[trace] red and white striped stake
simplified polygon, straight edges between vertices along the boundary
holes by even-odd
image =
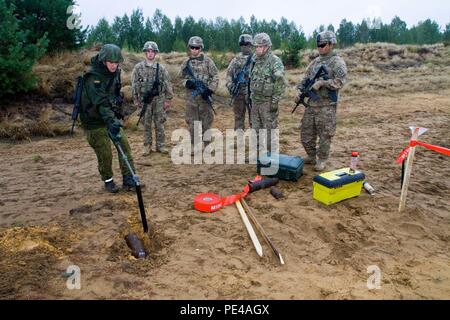
[[[406,206],[407,195],[412,171],[414,158],[415,156],[416,147],[411,147],[410,151],[408,155],[406,166],[406,170],[400,199],[399,212],[403,212],[405,210]],[[420,136],[425,133],[428,129],[417,127],[411,127],[412,135],[411,141],[417,141]]]

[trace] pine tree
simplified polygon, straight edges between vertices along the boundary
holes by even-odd
[[[102,18],[98,23],[96,27],[93,27],[90,31],[87,41],[87,45],[91,45],[95,43],[106,44],[111,43],[115,43],[115,38],[112,30],[108,22],[105,18]]]
[[[75,0],[6,0],[6,4],[14,4],[14,13],[19,21],[19,28],[23,30],[30,30],[27,36],[30,43],[37,43],[46,33],[49,42],[48,51],[51,52],[60,51],[66,49],[74,49],[83,45],[87,32],[87,28],[83,30],[69,26],[68,22],[70,21],[71,14],[68,14],[68,8],[75,5]]]
[[[27,92],[34,87],[36,83],[35,78],[32,73],[32,68],[35,62],[45,53],[48,42],[45,34],[33,44],[28,41],[29,30],[21,30],[19,21],[14,15],[15,9],[14,5],[7,5],[5,0],[0,0],[0,100],[15,94]]]

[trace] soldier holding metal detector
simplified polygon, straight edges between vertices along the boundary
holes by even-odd
[[[113,180],[111,139],[116,146],[120,145],[124,155],[126,155],[127,161],[124,161],[122,154],[119,154],[119,160],[123,178],[123,189],[135,189],[137,183],[133,177],[134,165],[128,140],[122,128],[122,98],[120,92],[121,86],[119,65],[123,60],[121,49],[117,46],[113,44],[108,44],[103,46],[99,54],[92,58],[91,63],[91,68],[82,78],[83,82],[79,104],[81,106],[80,119],[88,141],[97,156],[99,173],[105,185],[106,190],[111,193],[117,193],[119,189]]]
[[[314,164],[316,171],[324,171],[330,152],[331,142],[336,132],[336,111],[338,103],[339,91],[345,85],[347,73],[347,68],[344,60],[333,51],[334,47],[337,42],[335,33],[329,31],[321,32],[317,37],[317,44],[319,55],[308,67],[304,78],[297,88],[301,91],[296,100],[297,106],[301,104],[305,105],[306,109],[302,120],[301,131],[301,142],[308,156],[305,160],[305,164]],[[319,144],[317,148],[317,138],[319,138]]]

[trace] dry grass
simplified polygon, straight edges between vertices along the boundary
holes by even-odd
[[[44,137],[51,137],[68,135],[70,132],[70,128],[66,124],[56,123],[50,120],[50,110],[48,108],[42,112],[37,120],[29,119],[25,119],[16,115],[15,119],[4,118],[0,123],[0,139],[8,139],[14,141],[18,141],[29,140],[33,137],[39,136]]]

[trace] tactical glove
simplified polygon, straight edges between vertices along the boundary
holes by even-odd
[[[205,100],[209,100],[208,99],[214,92],[208,88],[206,88],[202,94],[202,98]]]
[[[118,142],[121,140],[120,129],[122,126],[122,124],[118,121],[113,121],[108,127],[108,131],[111,138],[114,142]]]
[[[185,86],[188,89],[194,90],[196,86],[195,85],[195,81],[191,80],[187,80]]]

